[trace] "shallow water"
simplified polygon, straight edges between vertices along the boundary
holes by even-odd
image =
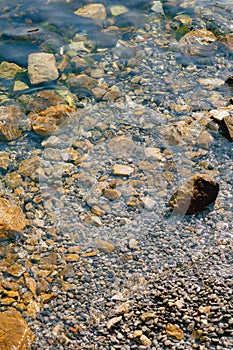
[[[89,298],[86,312],[93,309],[98,315],[105,312],[104,300],[121,291],[129,295],[151,283],[143,281],[154,277],[153,273],[164,273],[164,269],[184,267],[190,269],[197,262],[205,272],[223,281],[231,277],[231,249],[233,229],[232,222],[232,143],[219,131],[216,122],[204,123],[201,114],[229,106],[233,86],[223,82],[232,75],[233,37],[233,1],[189,0],[152,2],[144,0],[102,1],[108,16],[102,21],[77,16],[74,11],[94,1],[57,0],[9,1],[2,0],[0,6],[0,60],[18,64],[24,70],[11,79],[0,78],[0,106],[17,105],[23,110],[22,136],[12,141],[0,141],[0,149],[10,156],[10,166],[0,170],[0,194],[6,197],[16,196],[32,223],[23,234],[2,242],[1,253],[7,263],[26,265],[30,274],[39,283],[44,275],[50,291],[59,291],[67,283],[76,291],[76,287]],[[44,137],[36,134],[29,125],[28,114],[45,101],[37,95],[44,85],[35,86],[31,84],[27,74],[27,61],[29,53],[42,52],[54,53],[59,65],[66,56],[68,64],[59,71],[59,81],[45,84],[45,90],[56,94],[70,105],[83,103],[83,108],[77,108],[51,135]],[[193,216],[177,215],[169,211],[168,202],[175,189],[196,172],[211,173],[221,186],[217,201],[204,212]],[[24,315],[35,329],[37,338],[34,349],[63,349],[62,340],[52,334],[56,323],[66,324],[66,315],[72,319],[73,312],[56,312],[63,302],[60,295],[56,305],[56,300],[39,311],[36,318],[23,308]],[[90,93],[86,99],[74,100],[80,89],[71,80],[82,72],[93,78],[108,92],[121,92],[115,99],[92,98]],[[191,54],[188,45],[182,46],[179,40],[191,30],[204,28],[212,32],[217,38],[213,45]],[[20,165],[23,160],[40,156],[40,169],[29,176],[20,174]],[[169,141],[166,136],[181,121],[187,126],[178,143]],[[114,253],[105,256],[96,245],[96,238],[115,243]],[[115,176],[111,169],[117,162],[133,168],[131,176]],[[127,7],[128,12],[114,17],[110,10],[113,4]],[[207,147],[197,142],[203,131],[208,131],[212,141]],[[9,274],[4,266],[1,277],[22,284],[21,280]],[[113,200],[104,195],[104,184],[112,189],[118,198]],[[14,92],[15,80],[27,84],[24,91]],[[74,262],[66,257],[78,247],[80,258]],[[80,339],[73,334],[75,341],[64,349],[77,349]],[[84,68],[76,65],[76,57],[87,60]],[[10,178],[19,172],[21,177],[20,186]],[[84,348],[95,332],[92,328],[83,343]],[[131,239],[137,239],[136,250],[128,248]],[[57,254],[58,261],[52,264],[50,254]],[[63,279],[62,272],[67,266],[72,268]],[[75,48],[76,41],[82,42],[84,50]],[[43,326],[51,315],[48,331]],[[78,314],[82,308],[74,297]],[[200,79],[212,80],[206,86]],[[151,200],[142,205],[141,198]],[[86,254],[90,253],[90,260],[86,261]],[[67,303],[72,301],[72,297],[67,296]],[[152,11],[153,2],[158,6]],[[22,305],[16,304],[21,312]]]

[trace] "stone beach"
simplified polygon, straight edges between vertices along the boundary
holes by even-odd
[[[201,350],[209,349],[226,350],[233,348],[233,259],[232,186],[233,181],[232,148],[233,133],[232,74],[232,25],[233,7],[230,1],[224,0],[224,10],[219,8],[214,12],[210,1],[166,1],[120,1],[82,2],[54,0],[30,5],[24,0],[21,8],[14,0],[11,8],[0,6],[8,22],[2,30],[2,48],[10,43],[26,44],[17,58],[0,56],[0,329],[0,350],[154,349]],[[57,32],[57,18],[46,17],[50,13],[67,14]],[[23,23],[20,31],[15,20],[20,8]]]

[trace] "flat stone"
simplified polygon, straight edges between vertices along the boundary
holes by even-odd
[[[76,10],[74,13],[75,14],[82,17],[89,18],[102,21],[106,19],[106,10],[104,5],[99,3],[95,3],[93,4],[89,4]]]
[[[156,316],[154,312],[146,312],[142,314],[141,317],[142,321],[145,322],[146,322],[151,319],[154,319]]]
[[[21,175],[16,172],[8,172],[5,177],[5,185],[11,189],[14,189],[22,185],[23,181]]]
[[[179,40],[179,44],[185,54],[194,55],[199,55],[206,56],[210,54],[215,50],[217,50],[217,46],[215,43],[217,40],[216,36],[210,31],[207,30],[203,28],[201,29],[196,29],[191,31],[186,34]]]
[[[144,208],[150,211],[153,210],[154,207],[156,203],[156,201],[149,197],[143,197],[141,198]]]
[[[132,138],[124,136],[115,136],[109,141],[107,145],[109,153],[113,156],[118,158],[121,157],[128,157],[134,154],[138,148],[134,141],[133,142]]]
[[[22,73],[24,70],[23,68],[14,63],[9,63],[11,62],[2,61],[0,65],[0,78],[3,78],[9,80],[14,79],[15,77],[18,73]]]
[[[199,80],[198,78],[198,83],[203,86],[209,86],[214,87],[212,88],[218,87],[225,84],[225,81],[219,78],[200,78]]]
[[[120,15],[129,11],[129,9],[122,5],[112,5],[114,6],[110,6],[110,11],[112,16],[116,16]]]
[[[11,350],[15,349],[22,350],[29,350],[34,339],[34,336],[32,332],[29,328],[25,320],[18,311],[11,309],[13,310],[8,310],[0,314],[0,350]]]
[[[105,189],[104,190],[104,194],[107,199],[111,200],[115,200],[117,199],[121,196],[121,192],[115,189],[111,189],[107,188]]]
[[[171,198],[169,204],[171,209],[178,213],[185,214],[194,214],[202,211],[206,209],[208,205],[215,201],[217,197],[219,189],[219,185],[210,175],[204,174],[196,174],[191,178],[176,192],[174,194]]]
[[[59,73],[56,64],[55,56],[53,54],[41,52],[42,53],[33,53],[28,56],[28,71],[29,77],[31,84],[37,84],[51,81],[55,80],[59,77]]]
[[[99,250],[103,252],[110,253],[115,249],[115,246],[111,243],[107,241],[100,239],[96,239],[95,242],[96,245]]]
[[[162,160],[162,155],[160,149],[155,147],[149,147],[145,148],[145,154],[147,158],[151,158],[157,160]]]
[[[4,238],[8,236],[12,231],[15,232],[21,232],[28,223],[28,221],[25,216],[21,208],[13,202],[7,199],[3,198],[0,197],[0,238]]]
[[[133,337],[136,338],[140,337],[143,333],[142,330],[134,330]]]
[[[25,266],[16,263],[16,264],[11,265],[7,270],[8,274],[9,274],[15,277],[19,277],[23,275],[24,274],[26,270]]]
[[[80,74],[76,76],[72,76],[67,79],[67,83],[71,91],[75,93],[76,88],[77,90],[77,92],[80,87],[88,88],[87,89],[91,90],[97,86],[98,85],[98,81],[96,79],[85,74]]]
[[[211,117],[216,120],[219,121],[221,121],[226,117],[230,115],[228,110],[226,109],[214,109],[209,112]]]
[[[114,175],[129,176],[134,172],[134,168],[133,168],[130,166],[118,164],[115,164],[112,168],[113,173]]]
[[[208,149],[211,144],[212,144],[214,140],[213,136],[207,131],[205,130],[201,132],[198,138],[196,143],[201,146]]]

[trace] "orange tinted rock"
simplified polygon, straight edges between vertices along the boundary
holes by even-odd
[[[19,166],[19,173],[25,176],[31,176],[39,166],[40,164],[40,158],[39,156],[35,156],[35,157],[30,158],[22,161]]]
[[[168,323],[166,327],[166,335],[171,337],[175,337],[176,339],[180,340],[184,338],[184,334],[182,330],[176,325],[174,325],[170,323]]]
[[[23,350],[30,350],[32,342],[33,342],[34,336],[32,332],[29,328],[26,322],[19,312],[15,310],[7,310],[6,312],[0,313],[0,350],[8,350],[12,349]]]
[[[215,50],[217,49],[217,47],[216,43],[217,39],[215,35],[211,32],[203,28],[201,29],[196,29],[191,31],[186,34],[179,40],[179,44],[185,54],[206,56],[210,54]]]
[[[68,119],[70,113],[74,111],[74,109],[73,109],[68,106],[64,104],[60,104],[55,106],[51,106],[42,111],[38,113],[30,112],[29,117],[31,121],[33,130],[38,134],[44,136],[51,135],[64,120]]]
[[[7,236],[12,232],[21,232],[28,223],[28,222],[21,208],[17,205],[13,203],[9,200],[4,198],[0,198],[0,238],[4,238]]]

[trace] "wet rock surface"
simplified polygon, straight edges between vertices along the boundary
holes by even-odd
[[[232,348],[232,143],[222,126],[231,123],[232,107],[231,71],[232,43],[232,2],[224,0],[221,9],[210,0],[178,1],[146,1],[110,2],[35,1],[29,4],[28,0],[7,2],[2,0],[0,56],[0,106],[1,110],[0,171],[0,197],[2,201],[2,226],[5,227],[0,246],[0,281],[1,315],[12,308],[18,311],[35,335],[35,339],[30,346],[31,350],[124,349],[210,349],[223,350]],[[34,77],[46,79],[42,83],[29,80],[27,60],[31,53],[41,57],[41,53],[53,57],[51,67],[44,69],[45,60],[40,61]],[[174,211],[170,210],[169,202],[172,195],[186,183],[188,179],[192,179],[181,200],[173,203]],[[188,197],[192,196],[184,211],[182,202]]]
[[[17,232],[21,233],[24,228],[28,223],[24,214],[21,208],[12,201],[0,197],[0,238],[5,238],[13,232]]]
[[[31,84],[38,84],[55,80],[58,78],[59,74],[57,69],[56,64],[55,56],[52,54],[41,52],[43,53],[33,53],[28,56],[28,72]]]
[[[0,313],[0,350],[18,349],[23,350],[27,350],[31,349],[31,345],[33,341],[34,337],[26,322],[22,317],[19,312],[13,310],[9,310],[3,313]]]
[[[194,214],[202,211],[206,209],[208,205],[212,203],[216,200],[219,190],[219,184],[210,176],[206,174],[195,174],[192,178],[188,180],[186,184],[177,191],[172,197],[169,203],[171,208],[176,212],[186,214]]]

